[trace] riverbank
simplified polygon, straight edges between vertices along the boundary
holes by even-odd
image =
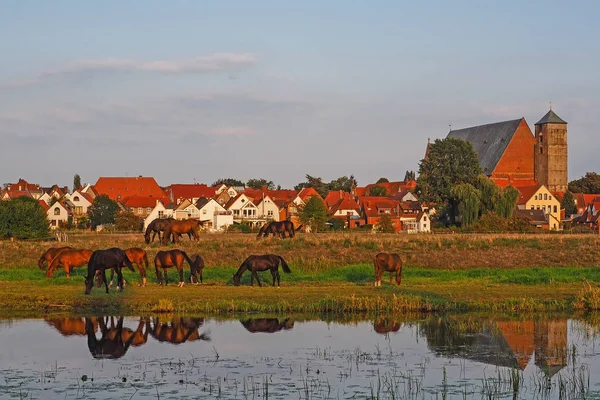
[[[37,259],[46,248],[58,244],[45,242],[0,242],[0,307],[4,312],[31,315],[72,312],[80,314],[104,313],[129,315],[156,312],[198,313],[216,315],[234,313],[392,313],[450,311],[495,311],[502,312],[547,311],[567,311],[575,309],[593,309],[600,305],[600,295],[595,288],[600,285],[600,240],[597,236],[529,235],[446,235],[442,236],[356,235],[300,235],[292,240],[271,239],[258,241],[250,235],[204,235],[199,242],[184,241],[178,246],[191,254],[201,254],[205,259],[204,284],[197,285],[158,287],[152,264],[148,270],[149,284],[144,288],[136,287],[139,274],[126,271],[125,276],[129,284],[122,294],[112,289],[107,295],[102,288],[94,288],[91,296],[84,296],[84,270],[75,270],[72,278],[66,278],[63,271],[58,271],[53,279],[47,279],[37,266]],[[231,277],[246,256],[264,253],[278,253],[287,260],[293,272],[282,276],[282,288],[249,287],[249,275],[242,278],[242,286],[232,286]],[[146,245],[140,235],[73,235],[68,244],[77,248],[141,247],[149,252],[150,263],[158,250],[176,246]],[[398,251],[404,260],[403,282],[400,288],[386,284],[381,288],[374,288],[372,258],[379,251]],[[272,283],[270,273],[260,275],[265,285]],[[175,271],[169,271],[171,282],[177,283]]]

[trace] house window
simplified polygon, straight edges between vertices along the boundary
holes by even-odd
[[[146,213],[149,214],[151,213],[152,209],[149,207],[146,208]]]
[[[268,210],[267,215],[267,216],[271,217],[273,216],[273,212],[272,210]]]
[[[531,205],[531,210],[534,210],[535,209],[534,205]]]
[[[553,209],[554,209],[554,213],[557,213],[557,206],[555,205]]]
[[[76,206],[75,209],[75,214],[83,214],[83,207],[81,206]]]
[[[548,195],[546,194],[544,194],[544,200],[548,200]]]
[[[203,214],[207,214],[207,210],[205,209],[203,209],[202,212]]]
[[[163,218],[164,215],[164,211],[160,210],[162,211],[158,211],[158,218]]]
[[[56,220],[52,220],[51,223],[52,226],[56,226],[57,221]]]
[[[542,209],[545,213],[546,209],[546,206],[544,205],[542,205]]]
[[[54,215],[60,215],[60,209],[59,207],[55,207],[54,210]]]
[[[536,194],[534,197],[534,200],[538,200],[538,196]]]
[[[537,205],[537,208],[535,209],[540,210],[540,205]]]
[[[552,197],[551,196],[547,197],[550,199],[548,200],[552,200]]]
[[[78,202],[80,201],[79,197],[77,196],[76,195],[73,199],[73,201]]]
[[[543,154],[543,147],[540,146],[539,151],[540,149],[540,154]]]
[[[142,214],[143,210],[141,207],[138,207],[138,211],[137,209],[138,214]]]

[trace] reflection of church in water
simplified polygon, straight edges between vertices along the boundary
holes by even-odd
[[[494,365],[520,369],[524,370],[533,357],[536,366],[543,370],[546,375],[551,377],[567,365],[567,347],[568,343],[567,320],[511,321],[499,321],[487,323],[468,329],[456,329],[455,323],[450,320],[440,319],[433,322],[427,322],[421,325],[421,332],[427,337],[429,349],[440,355],[458,357]]]

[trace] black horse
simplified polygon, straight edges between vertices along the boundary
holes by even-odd
[[[106,288],[106,293],[108,293],[108,283],[106,277],[106,270],[112,268],[117,274],[117,290],[123,289],[123,278],[121,270],[124,266],[134,271],[132,264],[123,250],[118,248],[111,248],[104,250],[97,250],[93,252],[88,263],[88,273],[85,280],[86,289],[84,294],[90,294],[93,286],[96,273],[100,273]]]
[[[257,319],[240,320],[241,324],[251,333],[273,333],[278,332],[282,330],[288,330],[292,329],[294,325],[294,321],[287,318],[281,321],[277,318],[255,318]]]
[[[161,232],[165,232],[164,231],[169,223],[175,220],[172,218],[157,218],[152,221],[148,226],[145,232],[145,241],[148,245],[151,241],[152,243],[158,233],[158,237],[160,243],[162,239],[161,236]]]
[[[286,238],[286,233],[288,238],[293,238],[295,235],[295,228],[293,222],[286,220],[284,221],[276,221],[270,222],[261,227],[257,236],[257,240],[261,235],[266,238],[270,234],[275,237],[275,236],[279,236],[282,238]]]
[[[242,274],[247,270],[251,270],[251,284],[252,286],[255,278],[259,286],[262,286],[258,276],[257,272],[262,271],[270,270],[273,278],[273,286],[275,286],[276,279],[279,287],[280,283],[279,264],[281,263],[283,271],[286,273],[291,273],[291,270],[285,260],[280,256],[272,254],[268,254],[264,255],[251,255],[245,260],[234,275],[233,280],[235,286],[239,286]]]

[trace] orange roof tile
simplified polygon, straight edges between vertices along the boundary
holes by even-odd
[[[166,188],[165,192],[168,194],[172,201],[176,201],[180,199],[191,199],[204,197],[209,198],[215,197],[216,189],[215,187],[210,187],[205,184],[173,184]]]
[[[542,185],[536,185],[532,186],[527,186],[517,187],[517,189],[520,193],[520,195],[517,201],[517,204],[524,204],[531,199],[541,186]]]
[[[157,198],[167,197],[164,192],[157,183],[154,178],[150,177],[100,177],[94,187],[94,191],[100,195],[104,194],[113,200],[118,200],[137,195],[138,196],[149,196]]]
[[[39,204],[41,205],[44,210],[44,211],[48,211],[50,207],[49,206],[46,202],[42,200],[38,200]]]
[[[323,201],[324,201],[322,197],[320,195],[315,189],[311,187],[306,187],[308,188],[302,188],[298,194],[299,197],[304,201],[310,197],[315,196],[316,196]]]
[[[165,205],[169,204],[170,201],[168,197],[159,198],[147,196],[130,196],[120,201],[124,206],[132,208],[140,208],[138,207],[146,208],[150,207],[151,208],[155,208],[157,201],[161,201]]]

